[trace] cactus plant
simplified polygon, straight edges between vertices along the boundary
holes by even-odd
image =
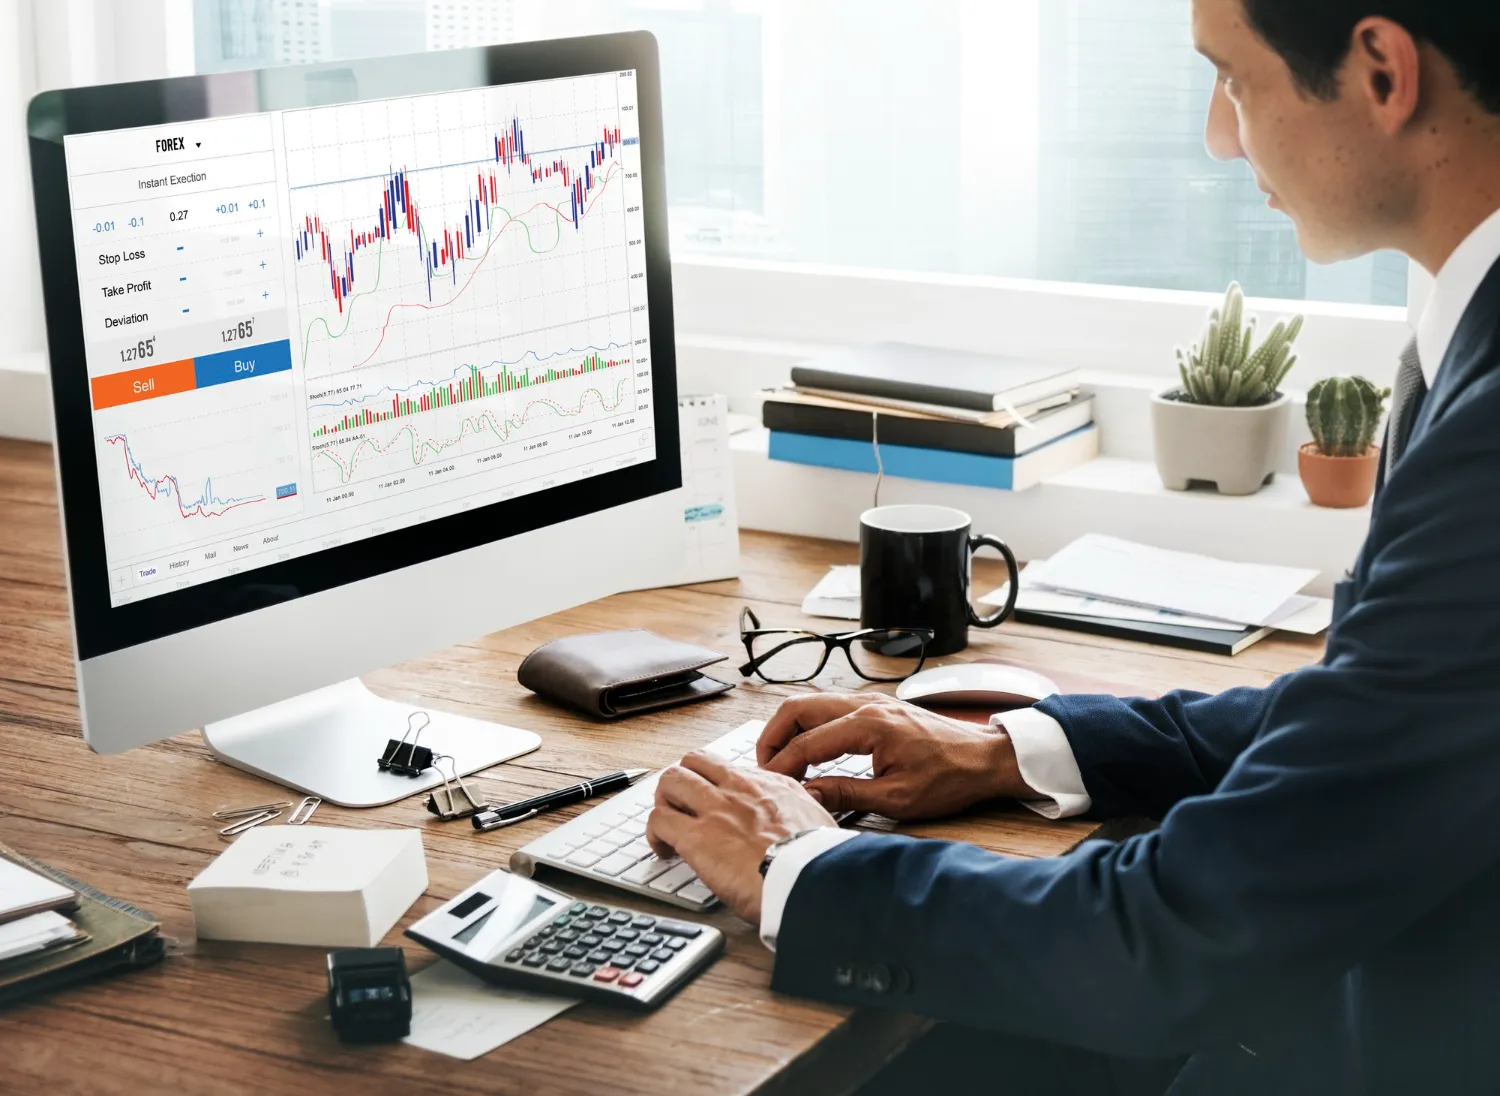
[[[1257,319],[1244,320],[1244,295],[1239,283],[1230,283],[1222,308],[1211,312],[1208,329],[1200,344],[1190,352],[1178,348],[1177,355],[1182,384],[1182,400],[1195,404],[1232,407],[1252,406],[1268,402],[1277,396],[1281,382],[1297,360],[1291,348],[1302,329],[1304,318],[1300,315],[1278,322],[1259,348],[1252,349]]]
[[[1371,449],[1391,389],[1380,389],[1367,379],[1356,376],[1342,376],[1321,380],[1309,391],[1307,401],[1307,421],[1319,454],[1330,457],[1361,457]]]

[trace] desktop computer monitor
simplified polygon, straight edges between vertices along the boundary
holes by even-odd
[[[348,806],[389,802],[437,783],[431,770],[415,781],[376,767],[384,743],[411,731],[465,774],[536,747],[536,735],[377,699],[354,676],[621,590],[662,583],[683,551],[683,517],[658,65],[654,38],[627,34],[46,92],[30,104],[29,132],[52,376],[57,462],[84,738],[99,752],[116,752],[199,727],[223,760]]]

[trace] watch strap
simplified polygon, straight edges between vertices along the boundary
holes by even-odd
[[[807,829],[779,839],[769,846],[760,864],[759,871],[762,877],[766,876],[773,861],[782,850],[803,837],[816,831],[813,829]]]

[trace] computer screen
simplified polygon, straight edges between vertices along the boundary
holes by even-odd
[[[63,135],[110,607],[122,606],[654,460],[656,453],[636,72],[620,71]]]

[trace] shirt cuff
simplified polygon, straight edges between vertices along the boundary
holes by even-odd
[[[859,835],[858,831],[826,827],[811,831],[782,848],[771,862],[763,884],[760,936],[764,945],[774,952],[784,909],[802,869],[819,855]]]
[[[1063,728],[1056,720],[1042,712],[1032,708],[996,714],[991,719],[991,725],[1005,730],[1012,741],[1020,775],[1026,784],[1045,798],[1022,803],[1047,819],[1060,819],[1082,815],[1091,808],[1092,801],[1084,785],[1078,765]]]

